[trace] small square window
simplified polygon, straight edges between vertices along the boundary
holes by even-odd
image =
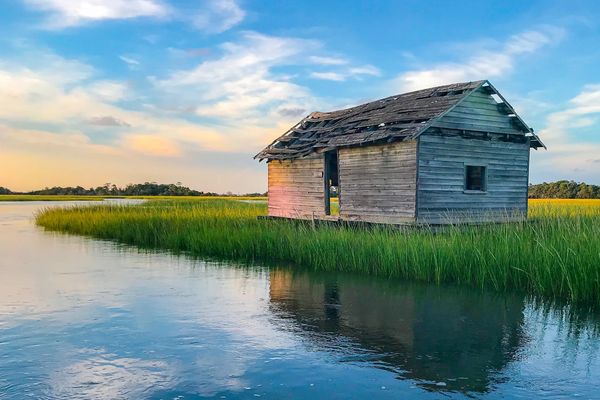
[[[465,189],[471,191],[486,191],[486,166],[473,166],[467,165],[465,173]]]

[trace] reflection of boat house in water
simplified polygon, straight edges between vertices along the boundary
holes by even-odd
[[[395,283],[349,277],[297,273],[273,270],[270,277],[270,296],[274,313],[295,322],[302,335],[306,335],[311,344],[324,351],[340,352],[340,343],[348,343],[352,355],[359,353],[367,354],[365,360],[369,365],[393,371],[403,378],[415,380],[419,386],[432,390],[482,393],[490,390],[507,364],[515,358],[525,338],[522,330],[524,301],[522,297],[492,296],[456,288],[445,288],[426,286],[400,286]],[[353,357],[352,361],[361,362],[360,358]]]
[[[539,139],[488,81],[477,81],[437,87],[390,97],[340,111],[312,113],[259,153],[255,158],[268,160],[268,214],[272,217],[358,221],[399,224],[408,223],[443,223],[517,220],[526,216],[530,148],[544,147]],[[331,196],[339,193],[339,214],[331,205]]]

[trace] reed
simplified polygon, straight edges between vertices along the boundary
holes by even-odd
[[[369,229],[345,226],[313,226],[307,223],[256,219],[266,213],[266,204],[262,202],[244,202],[222,199],[196,199],[192,200],[156,200],[137,205],[121,205],[83,206],[46,209],[37,215],[37,224],[50,230],[112,240],[147,248],[165,249],[197,256],[235,260],[286,263],[313,269],[358,272],[388,277],[439,283],[452,283],[505,291],[517,290],[552,298],[560,298],[580,303],[600,305],[600,200],[534,201],[530,202],[530,218],[527,222],[473,226],[451,226],[442,230],[377,227]]]

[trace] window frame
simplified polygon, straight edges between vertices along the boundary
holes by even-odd
[[[488,187],[488,165],[480,163],[472,163],[464,162],[463,186],[463,192],[470,194],[483,194],[487,193]],[[468,169],[471,167],[477,167],[483,169],[482,174],[482,189],[480,190],[472,189],[468,189]]]

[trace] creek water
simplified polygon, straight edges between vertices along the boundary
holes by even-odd
[[[546,305],[519,294],[501,294],[473,289],[414,284],[345,274],[321,273],[295,268],[277,268],[209,262],[165,253],[141,251],[117,244],[44,231],[33,224],[33,215],[38,209],[66,203],[0,203],[0,399],[232,399],[465,398],[600,398],[600,317],[592,312],[563,305]]]

